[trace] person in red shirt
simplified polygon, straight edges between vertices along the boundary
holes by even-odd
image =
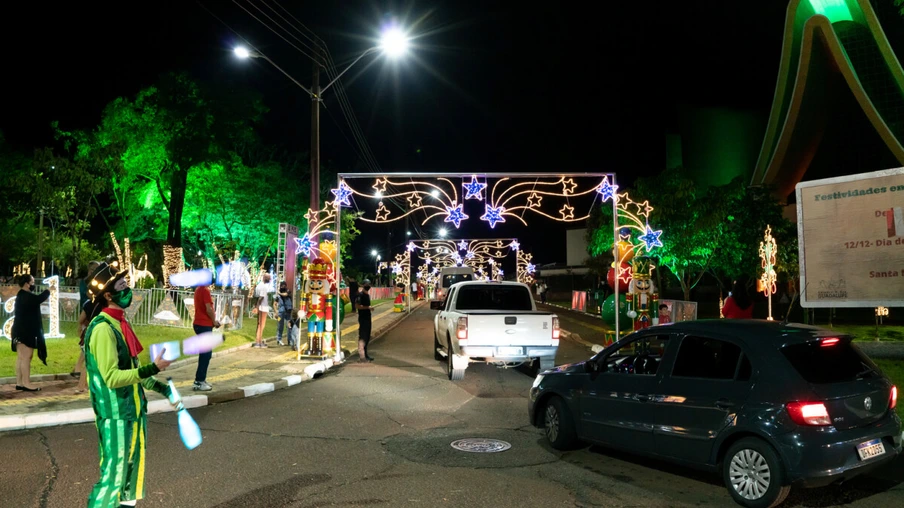
[[[734,319],[751,319],[753,311],[753,304],[747,291],[746,281],[740,279],[735,281],[729,297],[724,302],[722,310],[722,314],[725,318]]]
[[[199,286],[195,289],[194,298],[194,304],[195,314],[193,324],[193,329],[196,334],[211,332],[215,328],[219,328],[220,324],[216,317],[213,305],[212,297],[208,286]],[[198,365],[196,372],[196,378],[193,385],[193,390],[198,391],[209,391],[213,389],[206,381],[207,372],[212,355],[212,350],[204,353],[199,354]]]

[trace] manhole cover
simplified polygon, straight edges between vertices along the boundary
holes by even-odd
[[[452,448],[460,451],[476,453],[496,453],[505,451],[511,448],[511,444],[507,442],[495,439],[479,438],[467,438],[454,441],[451,444]]]

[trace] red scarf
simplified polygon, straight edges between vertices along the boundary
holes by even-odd
[[[102,312],[119,321],[126,342],[128,346],[131,357],[137,357],[143,350],[143,348],[137,337],[134,333],[131,327],[125,319],[124,312],[122,309],[113,309],[107,306]]]

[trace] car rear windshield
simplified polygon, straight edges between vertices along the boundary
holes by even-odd
[[[807,382],[815,384],[825,384],[847,382],[866,377],[871,377],[878,374],[876,366],[852,344],[850,338],[842,338],[836,342],[832,344],[825,340],[789,345],[782,348],[782,352],[792,365]]]
[[[533,310],[531,297],[529,292],[526,288],[519,286],[481,285],[467,285],[460,288],[456,297],[456,309],[461,310],[487,310],[510,311],[529,311]]]
[[[469,281],[473,280],[472,274],[468,273],[462,274],[449,274],[443,275],[442,284],[442,288],[447,288],[456,283],[465,281]]]

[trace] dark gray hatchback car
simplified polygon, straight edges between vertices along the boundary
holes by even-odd
[[[902,424],[894,409],[897,399],[897,388],[846,336],[809,326],[768,321],[722,319],[694,321],[653,327],[627,336],[585,362],[561,366],[538,375],[529,394],[530,422],[543,429],[552,447],[565,450],[582,440],[720,473],[730,494],[739,505],[770,508],[783,502],[792,485],[815,487],[845,480],[893,459],[902,452]]]

